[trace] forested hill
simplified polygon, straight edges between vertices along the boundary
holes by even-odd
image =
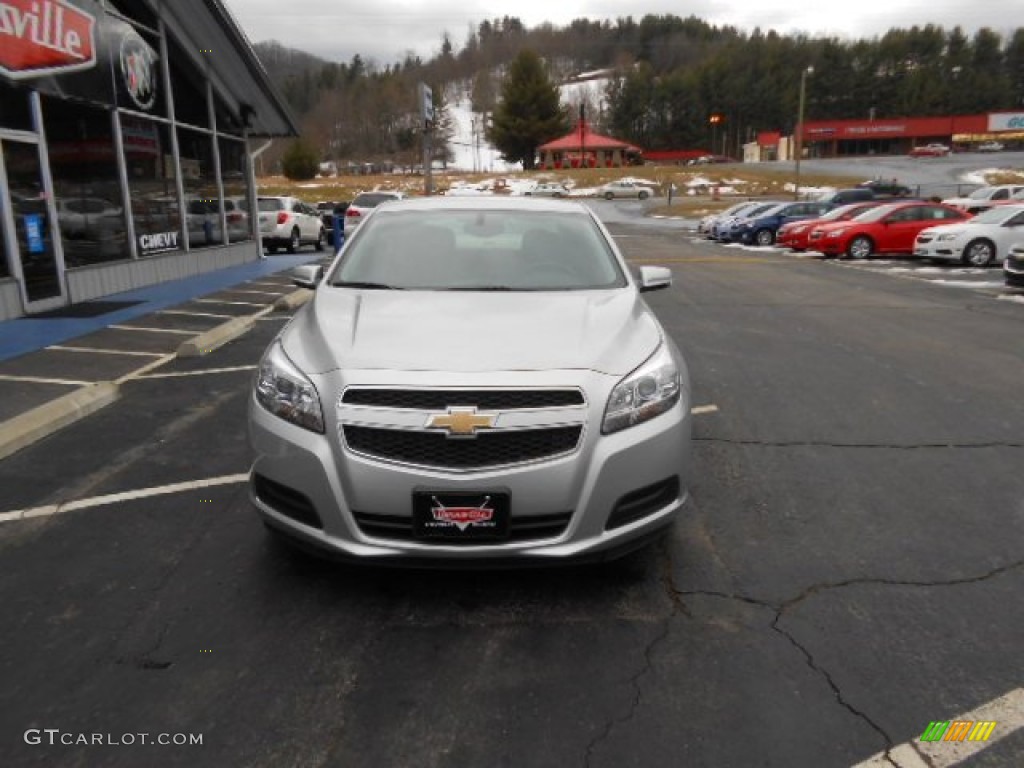
[[[426,81],[439,93],[443,84],[458,83],[472,92],[476,109],[490,111],[504,66],[525,46],[543,56],[554,80],[597,69],[613,68],[618,74],[608,88],[608,109],[599,118],[599,128],[647,148],[686,147],[707,144],[709,114],[721,114],[730,148],[761,130],[793,128],[801,72],[809,65],[807,119],[893,117],[1024,109],[1024,26],[1005,36],[986,28],[967,36],[961,29],[929,25],[893,30],[872,39],[813,38],[711,25],[695,17],[650,16],[637,20],[630,17],[601,21],[580,19],[560,28],[549,24],[527,29],[515,16],[482,22],[460,44],[446,35],[439,40],[439,53],[427,61],[412,55],[393,62],[365,61],[358,55],[346,63],[329,62],[273,43],[257,43],[257,54],[303,122],[304,129],[330,156],[370,158],[410,151],[410,111],[414,108],[416,83]]]

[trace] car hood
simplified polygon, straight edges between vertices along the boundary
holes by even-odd
[[[304,372],[321,373],[340,368],[480,372],[502,370],[585,369],[625,376],[654,352],[661,340],[660,326],[638,294],[632,289],[571,292],[497,292],[356,290],[321,287],[310,304],[289,325],[281,337],[287,354]]]
[[[958,197],[943,200],[942,203],[946,205],[958,206],[960,205],[987,204],[991,202],[989,198],[978,198]]]

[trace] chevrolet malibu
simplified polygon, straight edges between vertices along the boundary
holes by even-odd
[[[671,285],[669,269],[641,266],[634,278],[605,228],[585,205],[529,198],[434,198],[397,202],[374,211],[326,271],[317,266],[299,267],[295,282],[316,290],[313,297],[269,346],[260,364],[249,407],[249,434],[256,456],[249,483],[252,501],[270,530],[346,558],[382,564],[521,564],[610,558],[644,545],[671,524],[687,498],[691,430],[689,378],[682,356],[639,294]]]

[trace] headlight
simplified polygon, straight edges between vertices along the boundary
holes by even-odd
[[[280,341],[276,341],[267,351],[260,364],[256,390],[257,401],[272,414],[306,429],[320,433],[324,433],[324,424],[318,395],[314,386],[286,355]]]
[[[938,242],[939,241],[947,241],[956,240],[958,236],[957,234],[945,233],[940,235],[936,238]]]
[[[667,346],[663,343],[651,358],[616,385],[610,394],[602,427],[603,434],[610,434],[649,420],[671,409],[679,401],[681,389],[681,376]]]
[[[845,233],[846,229],[842,227],[842,229],[835,230],[828,232],[827,237],[830,238],[837,238],[841,236]]]

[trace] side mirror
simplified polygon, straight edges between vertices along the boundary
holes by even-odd
[[[303,265],[294,268],[291,273],[292,281],[296,286],[315,290],[319,282],[323,279],[324,273],[324,268],[319,265]]]
[[[646,266],[639,267],[639,288],[640,292],[647,292],[667,288],[672,285],[672,273],[670,269],[664,267]]]

